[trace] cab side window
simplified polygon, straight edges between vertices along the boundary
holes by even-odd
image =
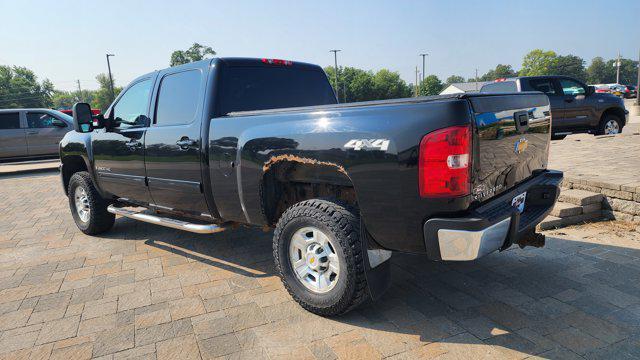
[[[57,127],[53,123],[55,119],[52,115],[45,113],[27,113],[27,122],[29,128],[52,128]]]
[[[530,85],[533,90],[542,92],[548,95],[557,95],[554,84],[552,79],[533,79],[535,80],[530,80]]]
[[[191,123],[195,118],[200,100],[199,96],[201,85],[202,76],[200,70],[191,70],[165,76],[162,80],[160,84],[156,108],[155,123],[160,126],[186,124]]]
[[[149,98],[151,91],[151,83],[150,79],[145,79],[129,87],[113,107],[111,116],[116,122],[118,128],[123,129],[137,127],[143,127],[146,123]]]
[[[587,92],[583,85],[579,83],[576,81],[569,79],[560,79],[559,81],[564,94],[565,95],[583,95]]]
[[[19,113],[4,113],[0,114],[0,129],[20,129],[20,120]]]

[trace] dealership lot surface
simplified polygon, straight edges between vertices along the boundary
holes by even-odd
[[[305,312],[289,298],[274,273],[271,256],[271,234],[257,229],[242,228],[208,236],[185,233],[119,218],[113,230],[100,237],[89,237],[79,232],[73,223],[56,173],[0,177],[0,313],[0,350],[2,358],[193,358],[409,358],[523,358],[533,356],[548,358],[631,358],[640,356],[640,239],[633,225],[600,223],[550,232],[545,249],[513,249],[472,263],[446,264],[429,262],[420,256],[393,255],[393,288],[379,301],[341,318],[325,319]]]

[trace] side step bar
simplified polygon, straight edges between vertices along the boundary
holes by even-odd
[[[109,205],[107,211],[114,214],[145,222],[163,226],[195,233],[204,234],[217,233],[225,230],[225,228],[214,224],[203,224],[191,223],[171,218],[154,215],[142,212],[129,210],[117,207],[113,205]]]

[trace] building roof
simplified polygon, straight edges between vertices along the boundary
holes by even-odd
[[[440,94],[445,94],[459,92],[464,92],[462,93],[471,92],[476,92],[480,91],[481,87],[486,84],[492,81],[478,81],[480,82],[475,82],[455,83],[449,84],[446,88],[442,90]]]

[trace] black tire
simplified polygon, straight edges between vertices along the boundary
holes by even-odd
[[[612,114],[611,114],[604,116],[599,125],[597,130],[596,135],[605,135],[605,131],[606,125],[609,121],[613,120],[613,121],[617,122],[619,130],[618,134],[621,133],[624,125],[623,121],[617,116]]]
[[[102,198],[96,189],[88,172],[78,172],[73,174],[69,182],[68,193],[69,204],[73,218],[78,228],[84,233],[90,235],[95,235],[107,231],[113,226],[115,219],[115,215],[108,212],[107,209],[109,202]],[[80,217],[76,208],[75,195],[76,189],[80,187],[83,188],[87,195],[89,210],[89,216],[87,221],[83,221]]]
[[[323,316],[333,316],[343,314],[351,310],[365,301],[369,298],[365,273],[365,267],[361,244],[359,215],[356,210],[351,210],[345,205],[329,200],[312,199],[300,202],[287,209],[280,218],[275,229],[273,241],[273,250],[276,268],[285,287],[293,298],[304,308],[313,313]],[[312,225],[326,234],[336,246],[335,252],[340,262],[340,273],[336,285],[326,293],[317,293],[306,288],[294,273],[289,254],[289,247],[293,234],[298,230]]]
[[[561,140],[565,139],[567,135],[551,135],[551,140]]]

